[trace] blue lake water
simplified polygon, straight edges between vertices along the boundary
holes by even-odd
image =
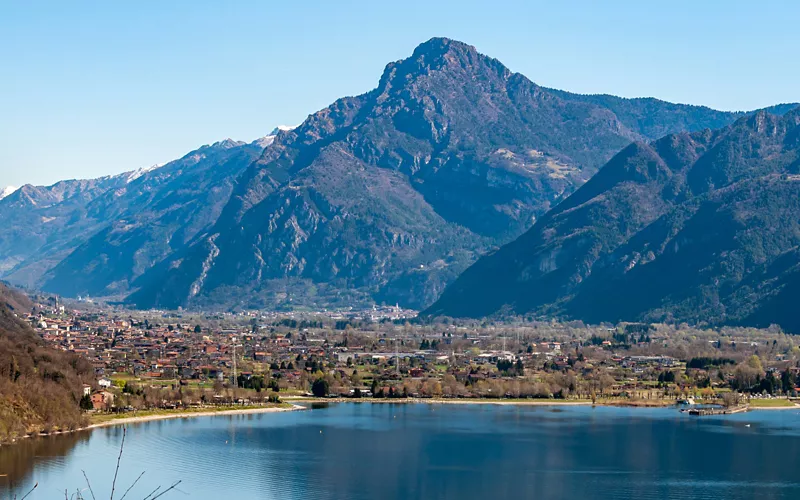
[[[145,470],[143,478],[126,498],[140,499],[156,488],[181,480],[180,486],[161,499],[411,499],[420,498],[455,499],[485,498],[586,499],[800,499],[800,411],[755,411],[732,416],[696,418],[668,409],[462,405],[390,404],[336,404],[320,409],[274,414],[207,417],[150,422],[129,426],[115,499]],[[64,489],[85,488],[84,469],[98,498],[108,498],[122,432],[118,426],[72,435],[33,440],[0,451],[0,499],[21,495],[37,482],[39,486],[28,499],[64,498]]]

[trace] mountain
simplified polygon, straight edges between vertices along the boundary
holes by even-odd
[[[85,422],[78,404],[82,394],[82,384],[93,381],[93,369],[87,361],[76,355],[45,347],[42,341],[19,316],[30,311],[33,305],[24,295],[0,283],[0,444],[36,432],[80,428]]]
[[[89,295],[112,296],[125,293],[129,282],[212,224],[230,195],[235,178],[264,151],[261,142],[272,140],[268,137],[249,144],[228,139],[198,149],[175,161],[99,179],[63,181],[48,187],[24,186],[0,202],[0,209],[8,223],[0,227],[0,275],[11,282],[31,288],[41,288],[68,296]]]
[[[48,187],[25,185],[0,201],[0,211],[3,215],[4,224],[0,225],[0,275],[19,284],[35,286],[38,278],[44,271],[67,254],[74,246],[73,240],[92,230],[96,221],[86,218],[86,205],[103,193],[120,188],[126,184],[126,174],[89,180],[72,180],[62,181]]]
[[[233,307],[342,306],[378,301],[418,308],[431,303],[443,289],[481,254],[522,234],[541,216],[588,179],[617,152],[634,141],[652,140],[666,132],[693,131],[730,124],[744,114],[668,103],[654,99],[624,99],[607,96],[582,96],[543,88],[461,42],[436,37],[419,46],[409,58],[387,65],[376,89],[362,95],[343,98],[311,116],[297,128],[281,133],[244,172],[213,228],[142,275],[128,301],[138,307],[219,306]]]
[[[213,225],[230,196],[236,178],[263,150],[258,141],[248,144],[228,139],[198,149],[159,168],[129,176],[125,186],[105,192],[84,207],[88,218],[103,222],[93,233],[42,276],[44,290],[68,296],[88,295],[110,297],[127,295],[131,282],[153,266],[191,242],[193,238]]]
[[[672,134],[651,143],[635,142],[619,153],[590,180],[515,241],[486,256],[462,274],[424,314],[475,317],[499,314],[546,315],[590,321],[662,321],[763,326],[775,323],[800,334],[793,306],[800,294],[800,270],[797,266],[800,238],[800,109],[796,107],[781,117],[761,110],[719,130]]]

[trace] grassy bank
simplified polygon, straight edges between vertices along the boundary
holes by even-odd
[[[794,403],[786,399],[752,399],[748,401],[751,408],[799,408]]]

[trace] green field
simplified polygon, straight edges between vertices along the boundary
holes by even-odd
[[[795,404],[786,399],[751,399],[749,402],[750,406],[756,408],[766,408],[789,407],[795,407]]]

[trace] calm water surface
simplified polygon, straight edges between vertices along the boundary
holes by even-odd
[[[340,404],[321,409],[275,414],[220,416],[150,422],[129,426],[119,481],[123,492],[143,470],[146,474],[127,498],[141,499],[157,486],[183,480],[179,488],[161,499],[399,499],[432,498],[455,499],[483,498],[666,499],[698,498],[719,499],[800,499],[800,411],[756,411],[732,416],[700,418],[686,416],[673,409],[635,409],[596,407],[523,407],[480,405],[368,404]],[[0,499],[23,493],[38,481],[39,487],[30,499],[63,498],[64,488],[86,487],[80,470],[85,470],[95,491],[108,492],[122,434],[119,427],[111,427],[74,435],[35,440],[0,451]]]

